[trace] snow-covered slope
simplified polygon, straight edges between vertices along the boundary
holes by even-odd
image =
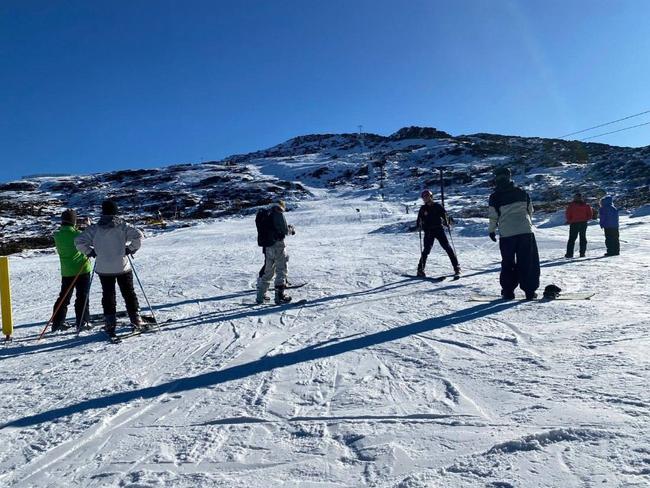
[[[592,205],[605,194],[614,194],[616,205],[629,211],[650,202],[650,148],[629,148],[562,140],[481,134],[455,137],[433,128],[406,127],[389,136],[370,134],[327,134],[300,136],[268,149],[201,164],[184,164],[155,169],[122,171],[85,176],[32,178],[0,185],[0,254],[8,254],[31,248],[47,248],[53,245],[51,236],[63,207],[74,207],[83,215],[95,215],[102,199],[109,197],[116,199],[130,220],[153,231],[158,231],[158,211],[167,222],[169,228],[246,212],[280,198],[291,201],[303,200],[311,197],[302,184],[318,188],[337,188],[341,191],[377,190],[374,195],[405,204],[413,204],[424,187],[430,187],[437,192],[441,167],[445,167],[444,176],[448,205],[459,217],[485,217],[486,199],[491,187],[492,171],[495,166],[508,165],[513,169],[516,182],[529,191],[538,210],[553,212],[564,206],[576,191],[581,191]]]
[[[603,236],[597,226],[590,226],[587,259],[563,260],[566,227],[538,228],[543,284],[555,283],[567,291],[595,291],[591,301],[469,303],[471,294],[498,293],[498,246],[485,238],[486,221],[465,218],[453,237],[465,273],[460,280],[435,283],[413,280],[402,275],[415,269],[419,250],[417,233],[397,232],[412,218],[398,202],[370,200],[362,191],[314,190],[315,199],[300,203],[286,218],[297,227],[297,235],[288,239],[291,280],[310,283],[291,294],[308,300],[304,305],[251,307],[253,284],[263,257],[256,246],[253,216],[236,216],[147,238],[134,263],[163,328],[116,345],[107,343],[100,332],[50,334],[36,342],[58,292],[58,263],[55,255],[15,257],[10,261],[16,326],[15,341],[1,348],[0,417],[0,485],[8,487],[330,487],[367,486],[396,488],[650,486],[650,377],[649,270],[648,215],[621,218],[622,255],[603,259]],[[447,274],[452,267],[436,246],[427,266],[431,275]],[[101,311],[99,287],[93,287],[91,311]]]

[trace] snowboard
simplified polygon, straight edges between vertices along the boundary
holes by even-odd
[[[529,301],[543,301],[548,302],[556,300],[588,300],[596,294],[592,292],[583,292],[581,293],[563,293],[554,298],[545,298],[541,295],[535,299]],[[498,295],[474,295],[469,298],[469,301],[485,302],[498,301],[527,301],[522,295],[511,300],[505,299]]]
[[[295,289],[305,287],[303,286],[307,285],[307,282],[301,282],[303,283],[292,284],[294,283],[285,286],[284,289]],[[270,290],[275,290],[275,288],[270,288]]]
[[[408,274],[402,274],[401,276],[403,277],[420,280],[434,282],[434,283],[441,282],[449,278],[455,279],[453,280],[459,279],[459,276],[455,275],[446,275],[435,277],[428,277],[430,276],[421,277],[416,275]]]
[[[265,303],[261,304],[256,303],[255,301],[251,302],[246,301],[241,303],[243,304],[241,305],[253,307],[258,306],[264,306],[281,308],[286,307],[301,306],[307,303],[307,299],[300,299],[300,300],[288,302],[289,303],[276,304],[272,301],[265,301]]]

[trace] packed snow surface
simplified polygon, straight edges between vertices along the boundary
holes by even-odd
[[[58,259],[55,254],[11,257],[15,340],[0,348],[1,373],[0,487],[272,487],[521,487],[650,486],[650,331],[648,274],[650,270],[649,215],[621,218],[622,255],[604,259],[604,236],[596,224],[589,227],[587,258],[564,260],[567,227],[553,226],[537,229],[543,286],[554,282],[567,292],[595,291],[591,301],[512,302],[468,302],[472,294],[498,294],[499,247],[486,238],[487,223],[478,219],[458,223],[453,239],[463,268],[463,278],[435,283],[404,276],[415,271],[419,252],[418,233],[404,231],[413,218],[398,202],[382,202],[365,195],[315,191],[317,198],[298,205],[286,215],[298,232],[287,240],[291,281],[309,283],[291,292],[295,300],[306,298],[304,305],[253,307],[255,278],[263,260],[256,243],[253,215],[212,222],[146,239],[134,263],[162,328],[110,345],[100,331],[51,333],[36,342],[59,290]],[[449,275],[452,266],[436,244],[426,269],[431,276]],[[101,312],[101,295],[96,282],[91,293],[91,312]]]

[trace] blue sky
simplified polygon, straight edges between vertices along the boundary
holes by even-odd
[[[323,0],[211,1],[129,0],[5,0],[0,3],[0,181],[35,173],[86,173],[125,168],[138,168],[214,159],[268,147],[295,136],[310,133],[354,132],[361,123],[365,131],[387,135],[407,125],[433,126],[456,135],[482,132],[549,137],[557,136],[650,109],[650,30],[650,1],[644,0]],[[600,138],[596,142],[634,146],[650,145],[650,125]],[[650,114],[579,136],[584,137],[650,120]]]

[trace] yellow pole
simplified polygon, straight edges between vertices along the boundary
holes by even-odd
[[[13,332],[13,325],[11,303],[11,296],[8,259],[6,256],[0,256],[0,306],[2,317],[2,330],[6,339],[10,339]]]

